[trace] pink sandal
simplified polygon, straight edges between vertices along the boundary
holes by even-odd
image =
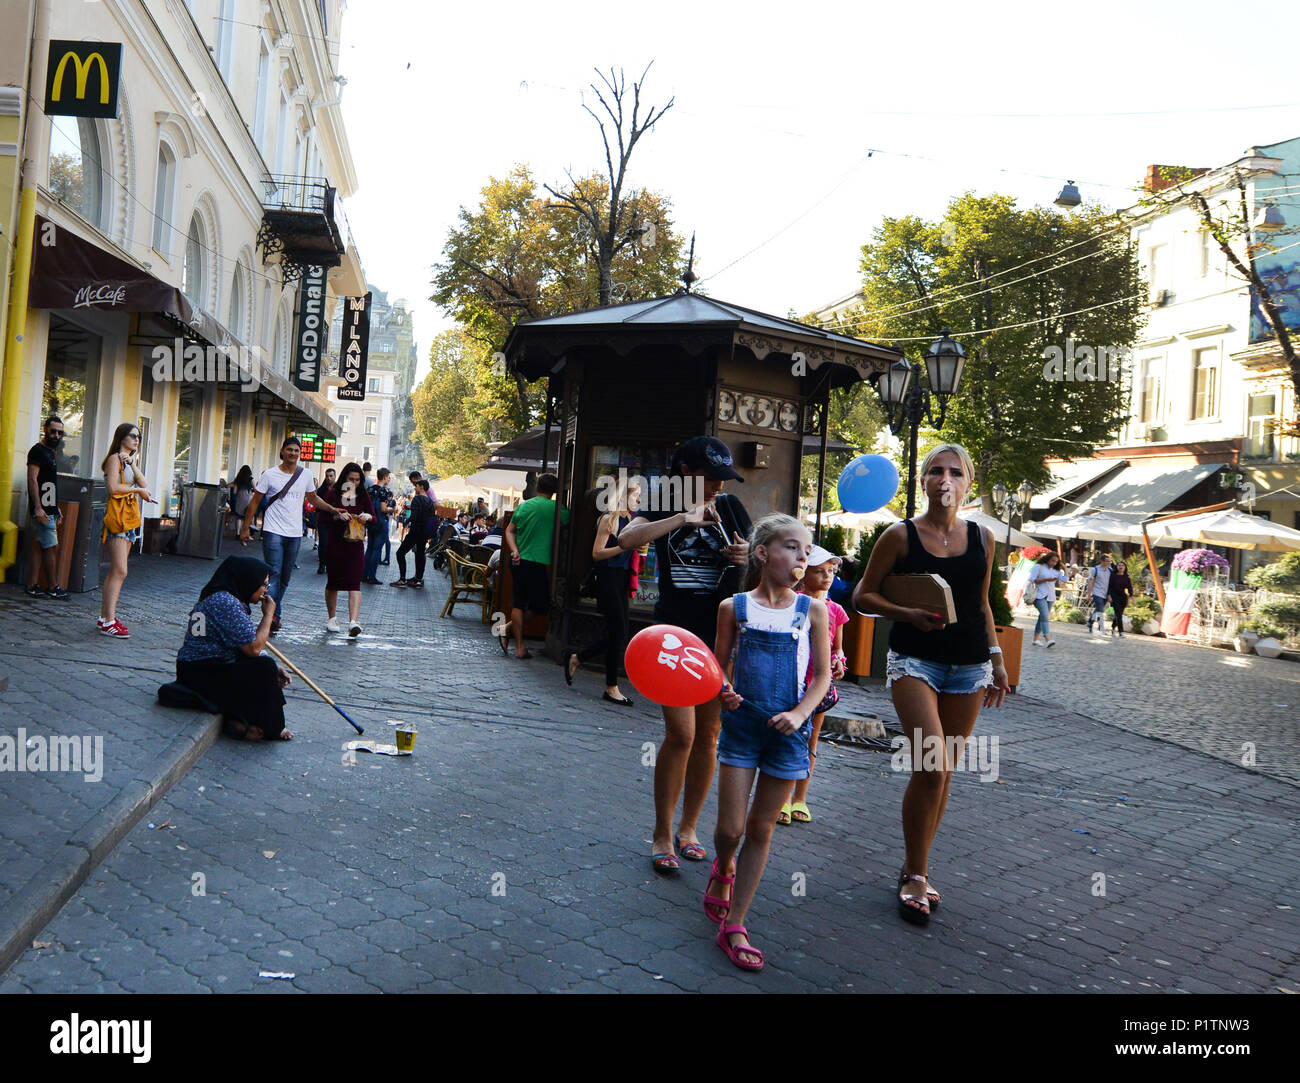
[[[715,923],[722,924],[730,910],[731,900],[706,893],[703,899],[703,907],[708,917]],[[711,879],[727,885],[734,884],[735,874],[726,877],[720,873],[716,857],[712,863]],[[720,913],[716,913],[711,907],[716,907]]]
[[[739,924],[728,926],[723,922],[720,928],[717,943],[737,967],[752,971],[757,971],[762,969],[764,965],[762,952],[751,944],[739,947],[731,945],[729,936],[738,933],[744,934],[748,940],[748,933],[744,926]],[[740,958],[740,953],[747,953],[758,956],[758,963],[747,962]]]

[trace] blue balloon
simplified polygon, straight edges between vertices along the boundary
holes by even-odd
[[[864,513],[877,510],[893,499],[899,489],[899,472],[891,460],[881,455],[871,454],[860,456],[852,460],[843,470],[838,481],[837,490],[840,503],[845,512]]]

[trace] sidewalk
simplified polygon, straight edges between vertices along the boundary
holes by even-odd
[[[219,740],[84,882],[44,931],[4,941],[23,953],[0,980],[0,991],[468,990],[1257,991],[1298,988],[1300,856],[1293,785],[1021,695],[982,715],[975,734],[998,738],[998,780],[959,772],[929,870],[945,904],[926,930],[901,923],[891,888],[902,856],[898,806],[907,775],[891,770],[890,755],[824,743],[810,797],[814,823],[779,829],[749,923],[770,964],[752,976],[728,965],[699,906],[708,866],[660,879],[650,869],[651,751],[663,736],[657,711],[640,697],[634,711],[601,703],[599,675],[585,670],[569,689],[555,664],[506,660],[470,606],[449,621],[438,618],[446,582],[435,574],[423,595],[383,586],[366,590],[360,640],[324,636],[320,580],[308,550],[286,598],[285,629],[275,642],[379,739],[389,718],[415,720],[421,729],[413,758],[341,760],[351,728],[296,681],[288,710],[295,741],[258,747]],[[119,794],[166,751],[168,738],[206,721],[153,705],[155,685],[168,678],[188,610],[212,563],[151,556],[134,562],[120,608],[134,638],[121,644],[94,635],[95,594],[63,604],[0,591],[4,659],[10,678],[0,735],[50,724],[44,687],[60,687],[61,732],[105,735],[104,782],[31,773],[2,781],[5,851],[2,912],[15,929],[16,886],[57,875],[81,823],[116,802],[113,822],[126,824]],[[893,720],[883,689],[844,686],[844,707]],[[715,806],[711,797],[700,830],[709,850]],[[125,717],[108,729],[100,716],[106,701]],[[293,980],[259,979],[260,971],[293,972]]]

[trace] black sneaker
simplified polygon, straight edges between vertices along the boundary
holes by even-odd
[[[46,596],[46,590],[38,585],[36,585],[26,589],[25,593],[30,597],[37,598]]]
[[[65,590],[57,586],[45,592],[47,596],[53,599],[62,600],[69,600],[70,594]]]

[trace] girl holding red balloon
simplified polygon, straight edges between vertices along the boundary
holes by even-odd
[[[778,513],[760,519],[750,537],[750,590],[722,603],[718,615],[716,650],[719,659],[731,660],[731,683],[724,683],[719,698],[724,710],[718,747],[718,820],[714,840],[717,853],[704,899],[705,914],[720,925],[717,943],[738,968],[757,971],[764,966],[763,953],[750,943],[744,921],[767,862],[771,839],[779,811],[790,799],[795,782],[809,777],[811,717],[829,690],[831,677],[830,639],[827,609],[821,600],[794,591],[804,576],[813,547],[810,532],[794,517]]]
[[[714,437],[699,436],[682,443],[673,456],[669,474],[681,476],[682,510],[663,506],[645,508],[616,536],[619,547],[630,551],[652,541],[656,544],[659,595],[654,614],[656,621],[688,632],[704,647],[712,649],[719,605],[734,593],[748,558],[749,515],[738,499],[720,492],[726,480],[743,481],[726,444]],[[626,657],[627,673],[641,693],[662,706],[666,734],[654,764],[655,823],[651,861],[656,872],[669,874],[681,868],[677,853],[688,860],[703,861],[709,856],[698,840],[697,825],[714,776],[720,707],[714,691],[701,696],[672,694],[679,690],[694,691],[702,686],[679,666],[658,662],[660,657],[674,657],[672,648],[650,652],[641,682],[635,674],[642,650],[650,650],[646,629],[630,642]],[[672,828],[677,804],[684,792],[682,814],[676,835]]]

